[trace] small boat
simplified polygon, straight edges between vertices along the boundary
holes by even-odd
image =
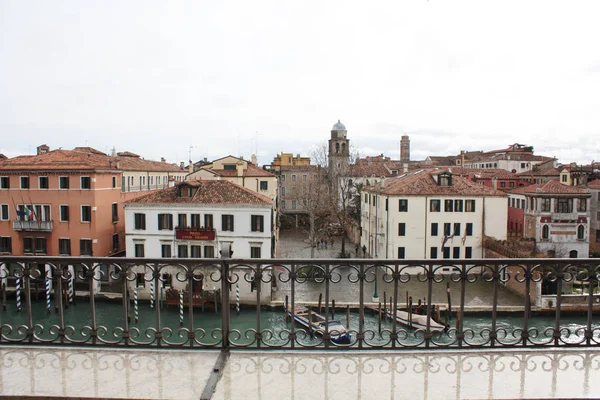
[[[308,330],[312,329],[317,334],[324,335],[326,331],[326,317],[314,312],[309,312],[308,308],[301,306],[294,306],[294,312],[292,313],[291,305],[288,305],[286,312],[289,317],[292,318],[292,314],[295,321]],[[340,322],[336,320],[328,320],[328,328],[331,339],[332,342],[338,344],[347,344],[351,342],[351,336]]]
[[[411,328],[420,329],[426,330],[427,326],[427,316],[413,313],[409,314],[407,311],[396,310],[396,322],[401,325]],[[430,318],[430,332],[441,332],[445,330],[445,326],[437,322]],[[393,316],[391,310],[387,309],[386,312],[386,316],[391,319]]]

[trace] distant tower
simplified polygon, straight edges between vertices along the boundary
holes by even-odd
[[[400,145],[400,160],[403,164],[410,161],[410,143],[409,136],[404,134],[401,138]]]
[[[349,162],[349,141],[347,138],[347,131],[345,125],[339,121],[332,127],[331,134],[331,139],[329,140],[328,159],[329,174],[332,176],[345,172]]]

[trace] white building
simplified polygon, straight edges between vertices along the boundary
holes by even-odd
[[[152,258],[220,258],[219,251],[223,243],[230,243],[235,258],[271,258],[272,240],[272,203],[270,199],[225,180],[209,180],[205,181],[186,181],[175,186],[140,197],[125,203],[126,249],[127,257]],[[252,299],[250,283],[240,277],[240,290],[242,297],[248,296]],[[204,289],[210,290],[221,283],[206,280]],[[172,278],[172,288],[184,289],[185,284]],[[149,296],[149,288],[147,284],[140,292],[140,297]],[[270,299],[270,288],[266,284],[262,294]],[[176,274],[175,268],[170,274]]]
[[[378,185],[368,187],[364,189],[361,201],[361,246],[365,246],[370,255],[375,258],[422,259],[447,259],[484,258],[483,240],[485,235],[501,240],[506,240],[507,202],[507,194],[486,186],[476,184],[460,177],[454,177],[450,170],[434,169],[408,173],[385,179]]]
[[[589,254],[590,207],[589,202],[591,195],[589,189],[565,185],[557,181],[552,180],[545,183],[536,184],[511,190],[511,195],[524,195],[526,200],[524,212],[523,237],[534,239],[536,244],[537,252],[545,253],[552,257],[563,258],[587,258]]]

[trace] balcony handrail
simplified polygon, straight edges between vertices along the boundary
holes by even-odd
[[[18,325],[4,317],[0,326],[0,344],[16,343],[159,347],[234,348],[331,349],[397,349],[519,347],[600,346],[600,328],[593,323],[593,315],[600,310],[600,296],[594,292],[600,281],[600,259],[541,259],[523,258],[423,260],[374,259],[233,259],[224,257],[208,259],[100,257],[42,257],[0,256],[0,288],[9,286],[15,302],[11,307],[19,307],[26,318],[26,324]],[[561,323],[562,287],[576,282],[588,287],[581,310],[586,316],[580,327],[572,331]],[[96,312],[100,283],[108,275],[110,283],[120,287],[122,324],[100,325]],[[424,325],[417,329],[393,323],[381,328],[381,315],[400,321],[401,309],[417,302],[404,297],[404,288],[412,281],[427,288],[420,309]],[[498,312],[508,309],[500,303],[501,288],[519,284],[525,294],[517,311],[522,314],[522,325],[510,331],[499,323]],[[317,288],[324,301],[319,314],[325,316],[319,332],[323,335],[313,340],[311,331],[301,330],[295,309],[299,304],[316,305],[316,291],[306,298],[307,288]],[[556,284],[555,308],[542,310],[555,316],[553,321],[542,331],[534,326],[532,312],[540,310],[531,293],[544,283]],[[80,326],[68,325],[73,319],[65,320],[65,310],[71,303],[75,283],[87,286],[90,323]],[[189,288],[199,285],[214,294],[214,306],[221,318],[218,329],[198,326],[194,309],[205,306],[205,296],[190,296]],[[181,326],[165,324],[169,310],[159,308],[157,293],[166,281],[165,274],[171,275],[174,293],[181,294],[178,317]],[[240,287],[254,288],[244,296],[251,300],[257,323],[244,331],[235,328],[231,308],[240,295]],[[348,324],[349,343],[337,343],[340,332],[330,329],[333,318],[328,317],[335,308],[340,313],[340,307],[357,307],[358,319],[353,330]],[[434,284],[453,288],[458,303],[449,302],[445,310],[456,322],[439,331],[441,302],[433,300]],[[290,313],[291,321],[281,329],[261,327],[263,306],[275,306],[283,318],[282,304]],[[492,302],[472,308],[466,301],[468,286],[479,280],[492,294]],[[465,324],[465,314],[470,308],[489,313],[491,324],[479,331]],[[140,326],[137,320],[138,304],[146,306],[151,298],[154,304],[151,326]],[[42,307],[57,308],[57,324],[44,327],[38,320],[41,314],[32,310]],[[365,322],[365,313],[373,309],[380,326],[379,330]],[[46,296],[44,302],[34,302],[35,283],[46,282],[40,289]],[[265,300],[272,288],[287,294],[284,300]],[[141,298],[138,292],[140,279],[144,287],[150,287],[154,297]],[[344,289],[352,289],[347,300],[329,305]],[[379,298],[377,284],[386,285],[389,291]],[[231,253],[226,244],[220,249],[223,256]],[[187,300],[188,313],[184,312],[184,296]]]

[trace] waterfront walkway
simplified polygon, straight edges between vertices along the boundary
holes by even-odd
[[[546,349],[522,351],[517,349],[497,351],[471,349],[467,351],[331,352],[233,351],[225,362],[221,380],[211,379],[221,353],[217,351],[65,348],[0,346],[0,396],[17,399],[40,398],[190,399],[211,398],[220,400],[239,399],[450,399],[517,399],[600,398],[600,351],[581,349]]]

